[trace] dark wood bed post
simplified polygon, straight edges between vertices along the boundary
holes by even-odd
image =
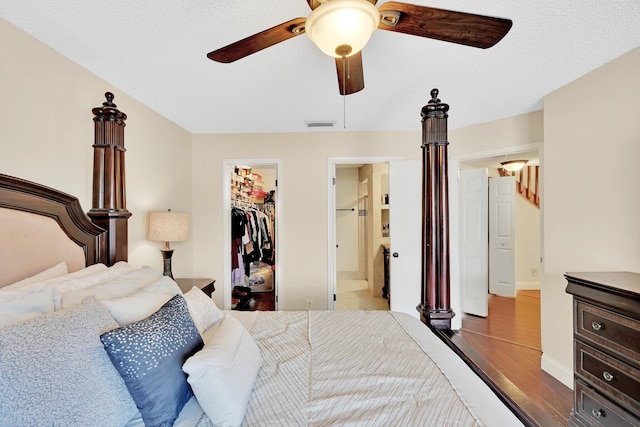
[[[94,223],[107,230],[107,258],[105,264],[112,265],[119,261],[128,261],[128,230],[127,221],[131,214],[126,208],[125,173],[125,165],[124,128],[127,115],[117,109],[117,105],[113,103],[114,94],[106,91],[105,96],[107,101],[100,106],[92,109],[95,132],[93,175],[93,186],[92,207],[88,214]]]
[[[455,315],[451,309],[450,299],[449,218],[448,189],[448,159],[447,122],[449,105],[440,102],[438,98],[438,89],[432,89],[431,94],[432,99],[421,109],[422,123],[422,151],[423,155],[422,206],[422,299],[417,308],[424,323],[439,329],[451,329],[451,318]]]

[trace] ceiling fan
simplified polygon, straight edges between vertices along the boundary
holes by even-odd
[[[307,18],[296,18],[263,31],[211,52],[206,55],[216,62],[229,63],[304,33],[326,54],[335,58],[340,94],[345,95],[356,93],[364,88],[364,82],[361,51],[376,28],[384,30],[397,32],[485,49],[494,45],[506,35],[512,26],[512,20],[434,8],[393,1],[386,2],[376,9],[377,0],[306,0],[312,11]]]

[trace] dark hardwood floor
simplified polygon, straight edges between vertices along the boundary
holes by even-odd
[[[240,295],[236,294],[235,289],[232,295],[232,305],[233,309],[248,311],[275,311],[275,291],[259,292],[244,293]]]
[[[540,363],[542,354],[540,340],[540,302],[539,291],[520,291],[516,299],[491,296],[489,300],[489,316],[485,318],[463,314],[463,326],[461,330],[451,334],[449,338],[477,368],[481,369],[502,391],[520,407],[528,424],[543,426],[566,426],[573,402],[572,391],[540,368]]]

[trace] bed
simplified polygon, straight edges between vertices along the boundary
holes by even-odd
[[[86,216],[76,198],[32,182],[0,174],[0,254],[3,276],[0,286],[0,407],[0,425],[162,425],[193,426],[232,425],[260,426],[269,425],[399,425],[514,426],[524,424],[493,390],[423,322],[404,313],[363,311],[341,312],[326,311],[256,312],[220,311],[210,298],[204,298],[195,289],[183,294],[171,279],[147,266],[131,266],[126,259],[126,220],[130,214],[124,203],[124,169],[119,167],[94,174],[94,207]],[[124,166],[122,132],[96,131],[94,168],[116,163]],[[112,94],[104,108],[97,109],[95,126],[124,126],[125,115],[116,110]],[[140,363],[160,359],[142,373]],[[118,191],[102,191],[117,183]],[[104,135],[117,138],[105,144]]]

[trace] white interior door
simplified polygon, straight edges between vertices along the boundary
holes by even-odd
[[[489,244],[490,250],[489,257],[490,261],[489,268],[489,292],[496,295],[510,297],[516,297],[515,268],[514,222],[515,198],[515,176],[489,178]]]
[[[391,255],[390,262],[390,310],[404,312],[419,318],[416,307],[421,301],[421,206],[422,166],[420,161],[416,160],[389,161],[389,184],[390,210],[389,214]]]
[[[489,268],[488,223],[489,219],[488,198],[488,175],[487,168],[481,169],[468,169],[460,170],[460,183],[459,187],[460,205],[460,278],[462,293],[462,310],[467,313],[484,317],[488,315]]]

